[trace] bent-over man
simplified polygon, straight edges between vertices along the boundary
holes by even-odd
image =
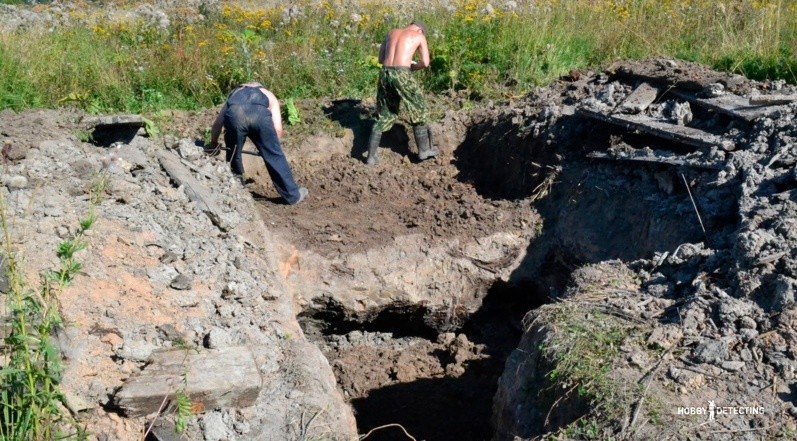
[[[430,60],[425,27],[419,22],[415,21],[404,28],[394,29],[389,32],[380,48],[379,61],[382,65],[378,80],[377,91],[377,119],[373,127],[369,140],[367,164],[373,165],[378,163],[377,151],[382,133],[391,129],[398,117],[399,109],[402,102],[412,125],[420,161],[436,156],[438,152],[432,146],[431,131],[428,125],[429,118],[422,90],[417,80],[412,76],[411,71],[429,68]],[[420,56],[420,62],[413,61],[416,51]]]
[[[296,184],[289,165],[282,150],[280,142],[283,132],[279,102],[273,93],[255,81],[239,86],[231,92],[213,124],[211,131],[211,146],[216,149],[222,126],[225,132],[224,137],[226,148],[226,160],[230,163],[233,174],[243,177],[244,171],[242,156],[243,147],[247,137],[254,143],[263,159],[274,186],[278,193],[290,206],[299,203],[308,195],[308,190]]]

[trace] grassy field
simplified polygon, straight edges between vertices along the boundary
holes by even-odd
[[[20,31],[0,35],[0,108],[20,109],[74,104],[91,112],[152,112],[168,108],[195,109],[218,105],[233,85],[255,78],[284,98],[361,98],[375,94],[378,46],[389,28],[406,24],[414,17],[427,23],[433,68],[421,75],[430,94],[462,89],[473,99],[518,96],[573,69],[601,67],[614,60],[666,57],[688,60],[759,79],[797,80],[797,3],[783,0],[541,0],[509,9],[478,0],[452,0],[447,7],[426,7],[417,13],[388,10],[384,3],[363,1],[353,10],[337,1],[297,1],[290,21],[285,7],[237,7],[224,2],[217,10],[174,9],[165,22],[144,13],[132,16],[92,14],[79,7],[69,13],[70,24],[51,31]],[[132,8],[141,5],[128,1],[118,6]],[[46,11],[51,5],[41,4],[30,7]]]

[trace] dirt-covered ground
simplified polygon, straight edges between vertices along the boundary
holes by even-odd
[[[538,220],[527,195],[508,198],[492,196],[486,186],[473,183],[481,178],[478,165],[462,159],[460,145],[469,137],[476,140],[481,134],[468,134],[473,117],[480,121],[500,113],[498,108],[484,108],[475,116],[463,111],[449,111],[434,127],[434,140],[442,154],[433,160],[417,163],[410,129],[401,123],[383,137],[379,166],[365,166],[363,145],[369,133],[373,103],[354,101],[330,102],[309,101],[298,103],[302,117],[307,121],[302,127],[287,127],[284,148],[298,183],[310,189],[310,197],[297,207],[281,206],[258,157],[245,157],[245,165],[255,181],[247,187],[260,204],[262,217],[284,246],[283,259],[295,259],[298,272],[288,278],[310,278],[316,261],[304,255],[319,254],[318,260],[378,251],[367,259],[376,268],[394,254],[400,260],[422,249],[476,240],[500,233],[516,232],[522,237],[533,236],[539,229]],[[482,397],[492,396],[505,359],[520,336],[520,320],[530,304],[540,304],[540,298],[515,300],[502,295],[502,287],[479,286],[482,293],[455,293],[442,289],[438,296],[474,295],[485,312],[474,315],[453,332],[441,333],[423,324],[411,307],[395,307],[392,303],[364,323],[347,322],[324,331],[305,328],[318,342],[338,376],[340,388],[355,407],[361,432],[389,423],[398,423],[422,439],[444,439],[449,436],[465,439],[489,439],[491,432],[489,421],[491,402]],[[177,136],[197,136],[212,119],[211,111],[196,116],[178,115],[171,129]],[[373,439],[402,439],[400,429],[372,435]],[[435,108],[443,109],[447,102],[458,103],[457,97],[433,98]],[[302,290],[320,289],[317,285],[297,283],[297,296],[309,296]],[[398,270],[413,280],[413,266],[399,264]],[[448,425],[428,418],[429,412],[445,416]],[[510,265],[506,263],[485,262],[481,265],[496,265],[494,271]],[[333,272],[333,278],[348,278],[348,273]],[[452,274],[448,278],[468,278],[467,273]],[[366,267],[350,269],[351,274],[370,270]],[[330,277],[321,281],[327,286],[337,283]],[[366,278],[357,283],[372,290]],[[418,237],[417,241],[403,242],[406,237]],[[496,299],[481,304],[485,295]],[[420,399],[427,407],[413,405]]]
[[[68,331],[57,337],[67,368],[63,385],[98,439],[138,439],[147,419],[126,418],[113,400],[122,382],[144,371],[151,352],[186,342],[209,350],[241,346],[253,351],[268,384],[255,407],[211,410],[193,415],[189,433],[196,440],[332,437],[331,427],[346,427],[348,413],[311,417],[341,394],[353,408],[359,433],[393,423],[368,439],[406,439],[402,429],[421,440],[535,439],[551,434],[562,439],[787,439],[796,435],[794,287],[797,282],[794,223],[795,105],[736,107],[736,111],[771,110],[748,120],[705,105],[712,98],[794,94],[793,87],[776,82],[759,83],[680,61],[623,62],[597,72],[576,72],[519,100],[462,110],[457,95],[429,97],[437,117],[432,129],[440,156],[418,164],[409,126],[400,124],[383,137],[380,165],[367,167],[363,157],[374,101],[299,101],[302,124],[286,128],[284,148],[298,183],[310,189],[310,197],[297,207],[280,204],[258,157],[246,155],[247,172],[255,181],[243,188],[230,174],[221,157],[204,153],[200,144],[218,109],[157,115],[160,137],[139,137],[112,150],[84,142],[80,111],[0,112],[4,197],[24,225],[14,244],[30,253],[31,275],[53,263],[53,256],[39,251],[53,249],[87,207],[86,188],[95,172],[110,170],[112,177],[78,286],[64,293],[62,308]],[[223,219],[210,221],[158,162],[158,151],[170,151],[222,201]],[[644,110],[621,108],[644,82],[659,89]],[[273,414],[293,424],[291,430],[274,428]],[[641,120],[660,128],[651,132],[635,124]],[[617,123],[616,115],[638,120]]]

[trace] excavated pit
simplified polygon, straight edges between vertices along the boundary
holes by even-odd
[[[264,203],[260,212],[284,244],[283,272],[302,312],[298,317],[307,336],[319,345],[332,366],[342,392],[356,411],[360,433],[391,423],[399,424],[417,439],[487,440],[493,436],[490,422],[493,396],[505,362],[521,336],[523,315],[563,293],[574,270],[586,264],[613,259],[631,261],[706,239],[682,178],[697,188],[716,178],[717,170],[674,167],[660,164],[632,164],[587,158],[589,152],[610,150],[621,144],[633,149],[655,148],[676,155],[692,154],[695,148],[560,112],[532,100],[525,108],[490,110],[467,120],[447,119],[435,129],[441,149],[440,158],[422,163],[412,161],[413,142],[399,126],[384,136],[378,167],[366,167],[360,158],[368,125],[358,128],[352,121],[367,120],[367,110],[348,100],[332,108],[329,114],[353,127],[353,137],[339,142],[304,144],[293,152],[297,181],[310,188],[311,200],[294,208]],[[702,222],[719,238],[718,231],[733,228],[734,204],[722,204],[702,212]],[[399,427],[391,427],[371,435],[369,439],[407,439]],[[722,187],[708,200],[732,199]],[[253,189],[256,195],[272,199],[266,186]],[[706,209],[703,195],[698,206]],[[409,141],[409,148],[396,147]]]

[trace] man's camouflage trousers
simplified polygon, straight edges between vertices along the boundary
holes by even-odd
[[[399,109],[402,104],[410,122],[414,126],[427,124],[429,119],[428,112],[420,85],[413,76],[409,68],[383,67],[380,71],[377,88],[377,110],[378,118],[374,126],[374,130],[385,132],[391,129],[398,118]]]

